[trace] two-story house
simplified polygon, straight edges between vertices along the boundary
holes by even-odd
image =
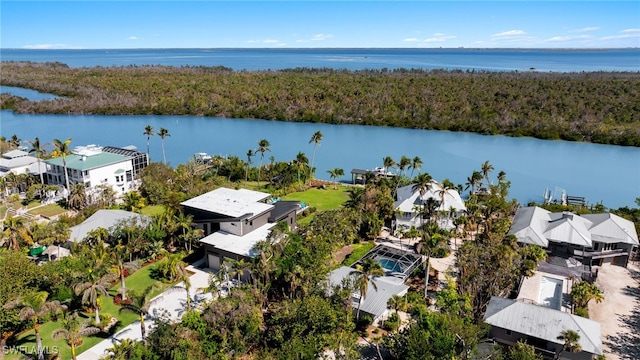
[[[100,185],[111,186],[117,195],[122,195],[136,188],[138,174],[147,164],[145,153],[136,151],[132,148],[101,147],[94,145],[76,147],[66,158],[67,173],[70,185],[76,183],[83,183],[89,194]],[[47,167],[47,183],[52,184],[65,185],[64,162],[62,157],[45,160]]]
[[[202,229],[205,236],[199,241],[204,248],[206,266],[218,272],[225,259],[231,259],[235,260],[244,259],[248,261],[256,255],[255,247],[258,242],[266,240],[274,226],[279,222],[286,222],[291,229],[297,228],[296,213],[300,204],[296,201],[283,201],[271,202],[271,194],[244,189],[235,190],[226,188],[219,188],[181,203],[184,213],[193,216],[193,222],[196,228]]]

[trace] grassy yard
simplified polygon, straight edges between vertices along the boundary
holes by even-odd
[[[61,207],[57,204],[53,203],[55,204],[50,204],[28,211],[29,214],[36,215],[42,215],[46,217],[51,217],[66,212],[66,210]]]
[[[149,216],[153,216],[162,214],[165,210],[164,206],[162,205],[150,205],[152,206],[147,206],[142,208],[139,212],[143,215]]]
[[[153,291],[152,297],[154,297],[172,285],[151,278],[150,273],[154,265],[152,264],[137,271],[125,279],[126,287],[139,293],[150,285],[157,283],[159,288]],[[120,306],[114,304],[113,298],[118,292],[120,282],[111,288],[109,297],[103,299],[102,309],[100,313],[101,317],[108,314],[117,317],[120,321],[116,328],[116,332],[138,319],[138,315],[131,313],[119,313]],[[48,322],[40,326],[40,330],[44,346],[50,349],[57,349],[61,359],[71,359],[71,351],[64,340],[53,340],[51,336],[52,332],[61,327],[60,323],[56,321],[54,322]],[[17,346],[25,346],[29,349],[35,346],[35,335],[33,330],[27,331],[20,335],[15,344]],[[109,336],[106,334],[97,334],[99,335],[84,338],[84,344],[77,349],[78,354],[92,347]],[[8,354],[5,358],[8,360],[20,359],[23,358],[15,354]],[[93,314],[89,314],[81,313],[81,317],[93,316]]]
[[[369,241],[367,242],[358,243],[352,245],[353,249],[352,253],[344,259],[345,260],[341,263],[345,266],[351,266],[361,258],[372,249],[375,245],[373,241]]]
[[[347,191],[350,187],[339,185],[336,191],[332,186],[325,189],[314,188],[301,192],[293,193],[282,197],[282,200],[294,200],[301,201],[310,206],[314,207],[318,210],[330,210],[339,208],[349,197]]]

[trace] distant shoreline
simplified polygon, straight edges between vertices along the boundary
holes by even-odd
[[[225,47],[221,48],[193,47],[151,48],[135,48],[130,48],[0,48],[0,51],[8,50],[43,51],[49,51],[64,50],[69,51],[100,50],[235,50],[269,50],[280,51],[293,50],[297,51],[312,50],[325,50],[329,51],[338,50],[441,50],[445,51],[458,50],[463,51],[467,50],[474,51],[480,50],[499,51],[564,51],[568,52],[579,51],[613,51],[636,50],[640,50],[640,47],[610,48],[493,48],[457,47],[453,48],[439,47],[430,48],[412,47],[367,47],[363,48],[351,47],[318,47],[298,48],[294,47],[280,48],[261,48],[245,47],[231,48]]]

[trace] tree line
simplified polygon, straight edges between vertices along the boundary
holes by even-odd
[[[3,62],[1,83],[61,95],[60,99],[35,102],[5,94],[0,97],[2,108],[26,113],[192,115],[340,124],[355,124],[472,132],[484,134],[498,134],[635,146],[640,146],[640,105],[639,98],[640,78],[639,73],[621,72],[560,73],[459,71],[406,69],[358,71],[302,68],[273,71],[235,71],[222,67],[195,67],[141,66],[73,68],[57,63]]]

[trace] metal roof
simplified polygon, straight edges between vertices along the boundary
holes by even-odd
[[[106,152],[102,152],[97,154],[88,156],[73,154],[66,155],[66,165],[68,169],[75,169],[80,171],[93,169],[123,162],[130,161],[132,157]],[[62,157],[48,159],[43,161],[47,163],[60,166],[64,166]]]
[[[438,201],[442,199],[440,192],[442,189],[441,185],[437,182],[433,181],[430,187],[421,198],[418,191],[413,191],[414,184],[409,185],[399,188],[397,192],[397,201],[394,203],[396,208],[403,212],[415,212],[414,207],[420,205],[428,199],[432,198]],[[453,189],[446,190],[444,197],[444,201],[438,208],[438,210],[448,210],[453,207],[456,211],[465,211],[466,209],[464,202],[457,191]]]
[[[70,236],[69,240],[75,242],[83,241],[90,231],[100,228],[109,229],[123,222],[134,218],[137,224],[146,224],[151,220],[150,217],[136,213],[122,210],[105,210],[103,209],[96,212],[80,224],[70,228]]]
[[[388,307],[388,300],[394,295],[405,295],[409,288],[402,280],[395,277],[382,276],[380,277],[373,277],[369,279],[369,285],[366,293],[361,305],[361,311],[370,314],[375,318],[382,316],[386,311]],[[340,285],[345,278],[355,278],[355,268],[343,266],[329,273],[329,288]],[[359,306],[357,298],[353,303],[354,309]]]
[[[547,247],[549,241],[559,242],[588,247],[592,247],[592,241],[607,243],[626,243],[638,246],[638,237],[633,223],[614,214],[608,213],[580,215],[567,212],[559,213],[552,213],[539,207],[532,206],[519,208],[516,213],[509,234],[513,234],[517,237],[519,242]]]
[[[219,188],[181,203],[181,205],[196,209],[237,218],[244,216],[256,216],[272,209],[274,206],[260,202],[270,197],[270,194],[261,192],[244,189],[235,190],[226,188]]]
[[[579,342],[584,352],[602,355],[601,325],[597,322],[561,311],[509,299],[493,296],[489,302],[484,318],[487,323],[493,326],[523,334],[557,344],[563,344],[562,340],[556,339],[563,330],[572,330],[577,332],[580,336]]]

